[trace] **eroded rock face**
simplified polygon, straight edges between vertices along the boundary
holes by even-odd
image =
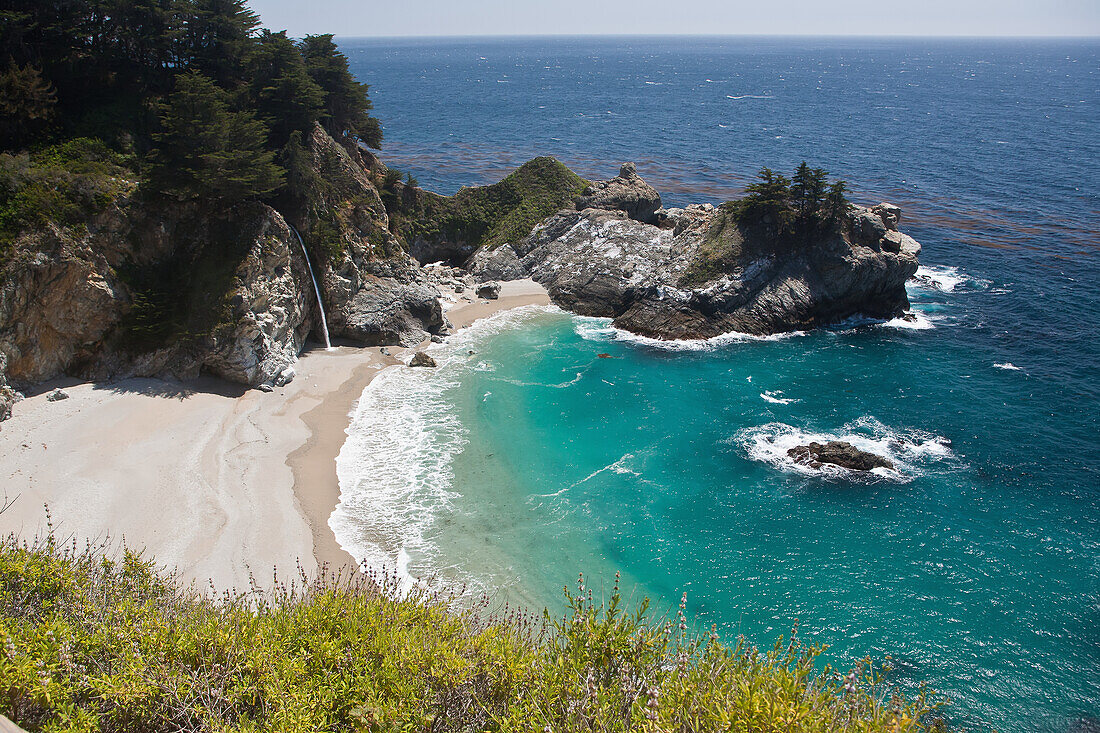
[[[806,329],[838,322],[856,315],[885,319],[899,317],[909,308],[904,282],[916,272],[920,244],[891,227],[901,216],[897,207],[882,205],[871,210],[853,206],[848,219],[811,242],[782,240],[767,233],[765,225],[745,228],[721,208],[699,206],[662,211],[662,226],[647,224],[613,211],[597,209],[557,213],[515,247],[525,271],[547,288],[555,304],[579,314],[614,318],[615,326],[646,336],[664,339],[700,339],[736,332],[760,335]]]
[[[599,209],[624,212],[629,218],[646,223],[657,223],[657,211],[661,208],[661,198],[657,190],[643,180],[637,173],[634,163],[624,163],[621,167],[619,175],[615,178],[589,185],[576,200],[576,210]]]
[[[487,282],[478,286],[476,290],[476,295],[480,298],[490,300],[494,300],[499,298],[501,287],[500,283],[496,282]]]
[[[819,468],[824,464],[830,464],[851,470],[867,472],[877,468],[895,469],[893,462],[886,458],[873,453],[864,451],[847,442],[841,441],[830,441],[824,444],[815,442],[789,449],[788,454],[795,462],[813,468]]]
[[[150,350],[133,348],[120,333],[135,302],[135,293],[119,273],[122,268],[143,265],[141,258],[155,259],[163,241],[178,237],[175,246],[183,249],[210,236],[210,223],[198,212],[185,208],[152,213],[128,202],[80,238],[53,228],[23,242],[21,253],[6,267],[0,291],[0,350],[7,359],[6,377],[18,385],[30,385],[65,374],[94,379],[168,375],[185,378],[197,376],[203,369],[229,380],[254,386],[269,380],[297,357],[316,307],[307,298],[309,278],[304,257],[281,215],[259,204],[236,211],[233,227],[244,255],[229,279],[233,294],[229,302],[230,318],[206,337],[189,339]]]
[[[279,377],[297,358],[312,323],[318,320],[309,271],[298,242],[281,215],[269,208],[260,219],[259,228],[245,258],[235,272],[239,283],[231,302],[235,305],[231,326],[212,335],[208,354],[203,358],[202,366],[212,373],[228,380],[253,386],[277,382]]]
[[[475,276],[478,281],[510,281],[527,277],[527,273],[513,246],[508,243],[494,249],[480,248],[472,255],[465,265],[466,269]]]

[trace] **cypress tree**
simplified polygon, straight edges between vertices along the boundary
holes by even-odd
[[[228,94],[203,75],[190,72],[177,77],[176,89],[161,108],[161,131],[153,135],[157,147],[151,154],[150,180],[155,190],[173,195],[183,200],[204,200],[227,206],[246,200],[267,196],[282,184],[283,172],[273,161],[274,154],[264,148],[268,130],[249,113],[230,109]]]
[[[186,24],[181,36],[181,54],[189,67],[211,78],[224,88],[229,88],[241,79],[243,60],[251,37],[260,24],[259,16],[249,8],[244,0],[195,0],[185,5],[187,12]]]
[[[346,136],[359,139],[370,147],[380,148],[383,133],[378,121],[367,113],[373,108],[368,96],[368,86],[357,82],[348,69],[348,58],[338,50],[331,34],[305,36],[299,45],[308,74],[324,93],[324,111],[321,119],[327,130],[335,137],[340,138]]]
[[[292,132],[296,130],[306,132],[321,115],[325,98],[324,93],[307,72],[305,62],[295,43],[288,38],[285,31],[274,33],[264,30],[257,39],[247,64],[250,80],[249,95],[258,118],[266,124],[270,130],[269,147],[279,149],[286,145]]]

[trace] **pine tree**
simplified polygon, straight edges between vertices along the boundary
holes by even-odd
[[[267,125],[270,131],[269,146],[274,149],[282,148],[295,130],[306,132],[320,117],[326,95],[307,73],[305,62],[295,43],[283,32],[275,33],[265,30],[257,39],[247,64],[251,81],[249,87],[250,99],[259,119]]]
[[[349,70],[347,57],[338,50],[331,34],[305,36],[299,45],[309,76],[324,92],[324,110],[322,121],[328,131],[335,137],[340,138],[346,135],[361,140],[370,147],[379,148],[382,140],[381,127],[377,120],[368,114],[372,106],[367,93],[369,87],[356,81]]]
[[[825,207],[827,219],[830,223],[834,224],[842,220],[847,215],[850,204],[844,194],[848,191],[845,181],[841,180],[835,182],[830,186],[826,195],[825,203]]]
[[[205,200],[228,206],[246,200],[264,197],[282,185],[283,172],[273,161],[273,153],[265,149],[266,128],[249,113],[230,110],[228,94],[203,75],[190,72],[177,77],[176,88],[161,109],[161,131],[153,136],[158,147],[151,153],[150,181],[155,190],[174,195],[183,200]]]
[[[769,217],[779,233],[786,231],[790,224],[792,210],[790,203],[790,180],[764,166],[758,174],[759,181],[746,187],[747,194],[744,200],[743,213],[748,220],[763,220]]]

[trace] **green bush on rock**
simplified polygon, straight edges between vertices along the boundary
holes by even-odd
[[[764,651],[741,641],[729,648],[713,633],[701,639],[688,633],[683,602],[676,618],[663,624],[647,618],[645,604],[631,614],[622,609],[618,587],[604,604],[582,585],[576,594],[567,592],[567,612],[557,620],[479,601],[420,590],[401,597],[395,577],[331,575],[315,581],[277,582],[273,593],[200,594],[128,550],[114,556],[97,547],[59,546],[51,539],[26,544],[10,536],[0,543],[0,711],[31,731],[274,731],[719,731],[928,731],[928,697],[911,702],[885,697],[881,685],[863,664],[847,677],[813,666],[820,650],[803,644],[795,634]]]

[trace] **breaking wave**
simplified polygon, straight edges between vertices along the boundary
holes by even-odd
[[[969,275],[952,266],[927,266],[921,265],[911,280],[918,286],[947,293],[980,290],[985,290],[991,285],[991,281]]]
[[[584,340],[607,343],[616,341],[673,351],[706,351],[737,343],[750,342],[776,341],[806,335],[807,331],[797,331],[761,336],[736,332],[731,332],[706,339],[676,340],[662,340],[639,335],[613,326],[612,319],[582,316],[573,316],[574,332]]]
[[[470,352],[486,338],[521,325],[540,313],[557,312],[556,307],[524,306],[490,316],[455,334],[444,343],[426,348],[439,365],[433,369],[396,366],[383,370],[369,383],[351,413],[346,440],[335,462],[341,497],[328,523],[340,545],[365,567],[397,573],[403,590],[407,588],[439,566],[438,549],[432,541],[432,529],[438,518],[450,509],[454,498],[452,462],[468,441],[468,432],[448,397],[467,370],[485,368]]]

